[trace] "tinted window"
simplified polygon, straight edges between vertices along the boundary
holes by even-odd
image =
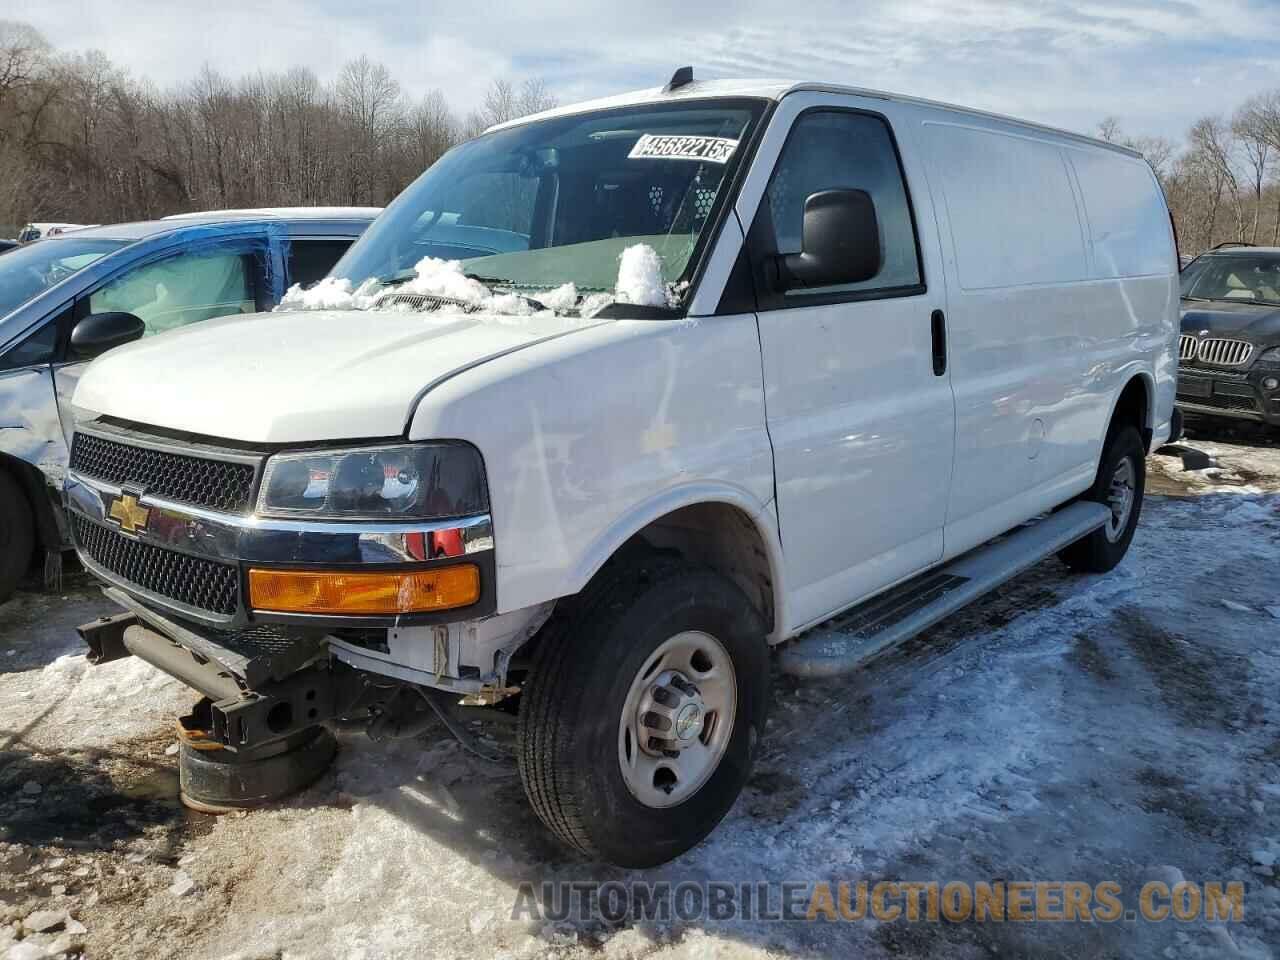
[[[330,269],[346,251],[353,241],[351,238],[329,238],[327,239],[295,239],[290,241],[288,260],[289,283],[309,287],[327,275]]]
[[[0,261],[0,316],[4,316],[45,290],[66,279],[100,258],[126,245],[127,241],[104,239],[85,239],[68,237],[46,240],[24,246],[5,255]]]
[[[253,313],[256,309],[253,256],[223,253],[211,255],[185,254],[139,267],[112,281],[90,296],[90,313],[118,311],[132,313],[144,321],[147,336],[208,319],[235,313]]]
[[[880,229],[884,264],[879,274],[867,282],[824,288],[822,293],[916,286],[922,281],[911,213],[898,159],[887,125],[878,117],[842,112],[815,112],[802,115],[791,131],[765,193],[780,255],[800,252],[805,200],[814,193],[831,189],[861,189],[873,199]],[[814,293],[813,287],[788,292],[799,296]]]
[[[53,360],[57,342],[57,322],[47,322],[38,330],[31,334],[0,357],[0,371],[15,369],[49,362]]]
[[[1181,278],[1182,296],[1196,299],[1256,302],[1272,305],[1280,303],[1280,257],[1252,255],[1225,255],[1215,254],[1200,257],[1183,271]]]

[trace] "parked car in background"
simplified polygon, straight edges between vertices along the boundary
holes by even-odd
[[[21,244],[15,239],[0,239],[0,254],[2,254],[16,248]]]
[[[1182,312],[1177,397],[1180,408],[1189,416],[1247,420],[1280,428],[1280,249],[1229,244],[1201,255],[1183,270],[1181,277]]]
[[[23,227],[18,236],[17,241],[24,244],[54,236],[58,236],[67,232],[85,228],[88,225],[68,223],[44,222],[32,222]]]
[[[104,350],[138,336],[149,336],[224,314],[270,310],[292,283],[308,285],[320,279],[378,214],[377,208],[321,208],[186,215],[173,219],[90,228],[28,244],[0,258],[0,601],[4,600],[41,552],[56,559],[71,543],[60,503],[73,425],[68,400],[86,363]]]
[[[1175,392],[1178,268],[1169,213],[1151,167],[1133,150],[976,111],[828,84],[693,80],[685,68],[666,86],[506,123],[452,150],[403,192],[331,272],[333,293],[362,291],[341,311],[323,289],[309,311],[227,318],[114,352],[88,370],[73,399],[80,416],[65,490],[80,559],[130,615],[94,631],[95,662],[134,653],[206,695],[191,736],[223,769],[275,763],[320,742],[320,721],[370,710],[377,732],[417,729],[433,703],[450,718],[463,696],[515,712],[518,766],[534,810],[557,836],[588,857],[637,868],[668,861],[702,839],[729,809],[749,776],[769,704],[769,645],[797,638],[778,659],[789,674],[827,677],[856,667],[1057,552],[1076,571],[1107,572],[1125,556],[1143,504],[1146,452],[1170,436]],[[247,630],[266,655],[237,654]]]

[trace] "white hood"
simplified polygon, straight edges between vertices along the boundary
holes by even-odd
[[[571,331],[609,322],[557,317],[549,313],[526,317],[375,311],[314,311],[238,315],[201,323],[121,347],[93,362],[81,378],[72,403],[85,415],[107,415],[144,424],[252,443],[283,443],[401,436],[423,389],[443,377],[493,357]]]

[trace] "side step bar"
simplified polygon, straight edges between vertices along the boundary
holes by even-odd
[[[780,666],[784,673],[803,678],[822,678],[848,674],[876,656],[918,634],[1056,552],[1104,525],[1111,514],[1105,505],[1080,501],[959,557],[938,570],[925,573],[843,613],[813,629],[780,651]]]

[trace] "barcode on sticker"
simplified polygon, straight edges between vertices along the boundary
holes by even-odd
[[[628,159],[675,159],[705,161],[722,164],[727,162],[738,145],[738,140],[721,137],[643,134],[637,141],[628,155]]]

